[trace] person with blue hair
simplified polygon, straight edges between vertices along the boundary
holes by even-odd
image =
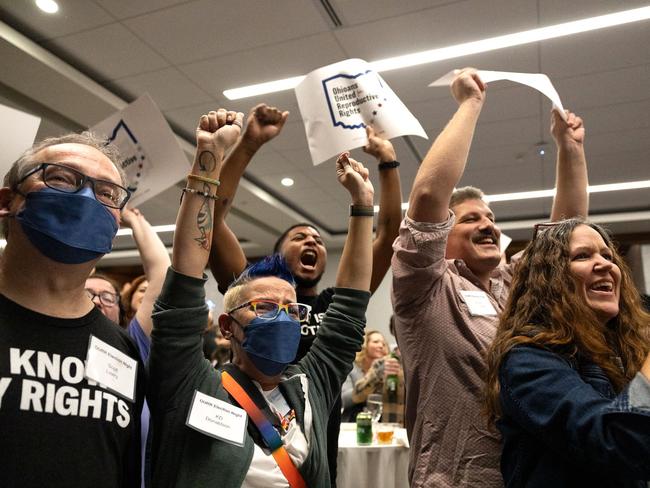
[[[197,151],[177,219],[171,268],[154,308],[149,393],[154,428],[152,485],[158,487],[218,486],[223,487],[330,487],[326,437],[328,416],[363,340],[372,269],[372,208],[374,191],[366,168],[344,153],[338,158],[336,168],[338,180],[348,190],[352,202],[348,237],[341,259],[334,296],[311,349],[297,364],[293,364],[300,339],[300,322],[307,319],[309,307],[296,301],[295,282],[283,258],[275,255],[246,269],[227,291],[224,298],[224,313],[218,317],[219,327],[232,346],[232,363],[217,372],[202,355],[201,336],[208,312],[205,303],[205,270],[212,242],[211,222],[223,155],[239,134],[243,115],[220,110],[201,117],[197,131]]]

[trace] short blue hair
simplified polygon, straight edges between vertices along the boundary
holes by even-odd
[[[283,256],[279,253],[275,253],[260,260],[253,264],[249,265],[229,287],[229,289],[249,282],[255,279],[266,277],[275,277],[286,281],[295,288],[296,284],[295,280]]]

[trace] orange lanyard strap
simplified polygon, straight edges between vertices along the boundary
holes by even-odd
[[[291,488],[306,488],[305,482],[285,449],[280,436],[271,423],[245,390],[227,371],[222,371],[222,384],[225,389],[246,412],[260,432],[265,442],[271,451],[273,456],[281,471],[288,481]]]

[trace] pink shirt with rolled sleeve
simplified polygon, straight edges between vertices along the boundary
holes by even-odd
[[[406,423],[411,446],[410,452],[409,477],[411,487],[503,487],[499,464],[501,448],[499,433],[489,429],[482,413],[483,378],[486,371],[484,355],[495,333],[498,322],[498,316],[473,316],[461,291],[486,291],[462,260],[445,260],[447,238],[456,218],[451,211],[448,220],[437,224],[415,222],[406,215],[394,244],[392,300],[395,312],[395,326],[406,378]],[[512,265],[501,265],[493,272],[487,297],[497,313],[501,312],[506,302],[512,274]]]

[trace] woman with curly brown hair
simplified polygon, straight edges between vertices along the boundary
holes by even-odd
[[[495,422],[503,437],[501,469],[506,487],[647,487],[644,481],[650,478],[650,315],[644,312],[627,268],[606,232],[598,226],[575,218],[551,224],[538,224],[534,238],[524,252],[515,272],[510,297],[501,318],[495,339],[488,352],[488,368],[486,403],[490,421]]]

